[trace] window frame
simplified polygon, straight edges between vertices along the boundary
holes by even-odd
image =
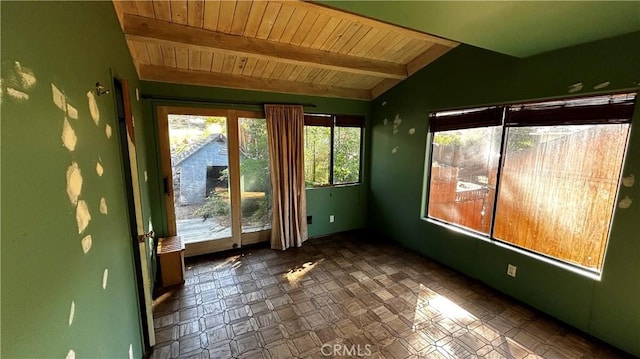
[[[620,195],[621,183],[627,157],[634,113],[638,96],[638,92],[626,92],[537,101],[451,110],[433,111],[429,113],[429,128],[426,142],[425,167],[423,173],[423,192],[420,215],[421,219],[480,240],[485,241],[596,280],[600,280],[603,272],[617,204]],[[498,204],[509,129],[516,127],[584,125],[602,125],[604,124],[627,124],[628,128],[622,152],[621,166],[618,174],[613,206],[610,215],[610,220],[606,233],[603,256],[598,268],[590,268],[523,247],[495,237],[495,227],[498,210]],[[495,115],[502,113],[498,126],[502,128],[499,157],[498,158],[494,201],[489,232],[485,233],[437,218],[429,216],[429,207],[434,148],[434,138],[436,133],[452,130],[496,126]],[[549,120],[554,110],[567,112],[570,118],[566,120]],[[609,97],[609,103],[589,103],[590,98],[597,100]],[[447,121],[445,117],[458,117],[459,121],[458,126]],[[604,114],[611,114],[611,119],[597,119]],[[542,115],[543,119],[532,119],[538,114]]]
[[[306,186],[306,188],[314,188],[337,187],[343,186],[358,185],[362,183],[363,161],[364,138],[365,116],[359,115],[340,115],[332,114],[304,113],[304,127],[310,126],[323,127],[330,127],[330,150],[328,184]],[[359,158],[358,169],[358,179],[354,182],[334,183],[335,147],[335,127],[360,128]]]

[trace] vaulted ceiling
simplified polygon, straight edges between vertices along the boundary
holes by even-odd
[[[271,1],[199,0],[174,0],[130,1],[112,0],[139,75],[143,80],[368,100],[375,98],[407,77],[426,66],[459,44],[463,43],[518,57],[526,57],[570,46],[633,32],[640,31],[640,1],[367,1],[321,0],[313,3],[294,0]]]
[[[367,100],[373,99],[458,45],[453,41],[303,1],[208,1],[199,0],[177,1],[125,1],[113,0],[114,5],[139,76],[143,80],[268,91]]]

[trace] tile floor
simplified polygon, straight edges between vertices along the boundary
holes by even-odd
[[[624,354],[464,276],[394,244],[373,243],[352,235],[308,240],[302,248],[278,252],[261,247],[188,260],[184,286],[164,294],[154,310],[157,343],[152,352],[151,358],[315,358],[338,357],[415,358],[625,358]]]

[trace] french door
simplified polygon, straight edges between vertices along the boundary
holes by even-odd
[[[246,111],[161,106],[157,108],[166,201],[167,227],[170,235],[180,235],[185,244],[185,255],[190,256],[226,250],[269,239],[271,223],[271,193],[266,122],[262,113]]]

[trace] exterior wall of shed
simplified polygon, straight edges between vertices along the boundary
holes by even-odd
[[[180,163],[180,193],[179,200],[181,205],[200,204],[206,199],[207,166],[221,166],[228,167],[228,157],[227,142],[219,142],[214,140]]]

